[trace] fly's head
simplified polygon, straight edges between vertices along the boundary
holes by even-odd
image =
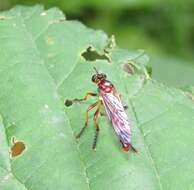
[[[99,84],[101,81],[106,80],[106,74],[102,73],[96,73],[98,74],[94,74],[92,77],[92,82],[97,83],[95,84]]]
[[[97,84],[100,84],[101,81],[106,80],[106,74],[102,73],[99,73],[97,69],[94,67],[94,69],[96,72],[97,73],[93,75],[91,80],[93,80],[91,81]]]

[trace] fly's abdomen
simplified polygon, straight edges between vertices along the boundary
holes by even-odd
[[[112,93],[104,93],[104,91],[100,91],[100,93],[102,97],[103,104],[107,114],[112,124],[113,128],[115,132],[119,138],[121,142],[124,149],[125,150],[127,151],[130,147],[131,141],[131,131],[130,126],[131,124],[125,111],[119,97],[116,96]]]

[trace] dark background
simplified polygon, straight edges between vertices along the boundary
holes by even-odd
[[[69,0],[71,1],[60,0],[0,0],[0,10],[6,10],[18,4],[28,5],[43,4],[45,8],[56,7],[60,8],[65,14],[68,19],[73,19],[81,21],[86,25],[95,29],[101,29],[110,35],[115,34],[117,45],[123,48],[134,49],[144,49],[150,57],[150,64],[153,70],[152,77],[171,86],[187,88],[194,85],[194,4],[194,0],[162,0],[103,0]]]

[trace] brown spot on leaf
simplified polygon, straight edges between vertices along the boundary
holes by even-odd
[[[10,153],[12,158],[17,156],[21,154],[25,149],[26,148],[24,142],[22,141],[16,141],[16,140],[13,136],[12,141],[12,145],[10,149]]]
[[[133,66],[127,63],[126,63],[122,65],[123,70],[127,73],[131,75],[132,74],[134,74],[135,70]]]

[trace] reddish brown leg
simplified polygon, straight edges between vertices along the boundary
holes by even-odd
[[[87,109],[86,113],[84,114],[86,114],[85,117],[85,122],[84,126],[81,130],[76,136],[77,139],[80,138],[80,137],[83,133],[85,129],[88,125],[88,117],[89,119],[88,115],[89,111],[90,111],[95,107],[97,106],[98,102],[93,103],[95,104],[90,105]]]
[[[97,122],[97,119],[101,111],[102,102],[100,102],[102,101],[98,102],[98,107],[95,113],[94,112],[93,122],[94,120],[94,125],[96,129],[96,130],[93,143],[92,147],[95,151],[96,147],[97,141],[99,133],[99,129],[100,131],[99,126]]]
[[[88,100],[86,99],[90,96],[97,96],[97,93],[87,92],[89,93],[85,93],[87,94],[83,97],[85,98],[79,99],[75,99],[72,101],[77,102]]]
[[[71,106],[73,103],[78,102],[84,101],[87,100],[88,97],[91,96],[97,96],[97,93],[88,92],[83,98],[79,99],[77,99],[77,98],[72,100],[68,100],[68,99],[64,102],[66,106]]]

